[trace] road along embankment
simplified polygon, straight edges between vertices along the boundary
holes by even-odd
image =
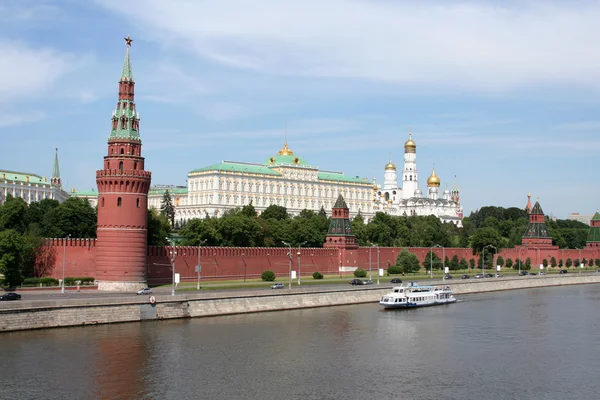
[[[61,327],[182,318],[204,317],[234,314],[335,306],[377,302],[381,296],[389,291],[392,286],[388,282],[384,285],[352,288],[320,290],[316,287],[301,292],[282,290],[182,294],[177,296],[159,295],[154,296],[155,303],[151,303],[148,296],[126,297],[102,298],[47,300],[29,300],[0,303],[0,332]],[[485,292],[557,286],[600,283],[600,274],[524,277],[475,280],[450,280],[442,283],[451,286],[456,295]]]

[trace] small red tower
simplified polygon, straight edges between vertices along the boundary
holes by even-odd
[[[104,169],[96,172],[98,191],[98,207],[96,271],[96,278],[99,283],[98,289],[121,291],[135,290],[146,286],[147,222],[148,193],[151,180],[151,172],[144,170],[144,159],[141,153],[142,144],[139,132],[139,116],[136,112],[134,100],[134,82],[130,62],[130,48],[132,40],[127,36],[126,40],[126,53],[120,81],[117,107],[112,116],[112,127],[108,142],[108,155],[104,157]]]
[[[522,237],[522,246],[532,246],[547,247],[552,246],[552,238],[549,234],[545,221],[545,216],[538,200],[530,211],[529,218],[530,220],[526,230]]]
[[[352,271],[356,268],[358,256],[358,245],[352,231],[352,225],[350,219],[349,209],[342,195],[340,193],[332,209],[332,213],[331,220],[326,239],[323,248],[337,248],[339,252],[338,255],[339,269],[340,273]]]

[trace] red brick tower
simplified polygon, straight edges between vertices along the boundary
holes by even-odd
[[[100,290],[126,291],[139,289],[146,286],[147,222],[148,193],[151,180],[151,172],[144,170],[144,159],[141,154],[142,143],[139,133],[139,116],[136,112],[134,100],[134,82],[130,62],[130,48],[132,40],[127,36],[125,59],[119,85],[119,93],[117,107],[112,116],[112,127],[108,142],[108,155],[104,157],[104,169],[97,171],[98,203],[96,274]]]
[[[352,225],[350,219],[349,209],[342,195],[340,193],[332,209],[332,217],[325,242],[323,248],[337,248],[339,251],[339,267],[340,273],[353,271],[357,267],[358,251],[359,247],[352,232]]]
[[[552,237],[549,235],[547,227],[545,223],[545,216],[541,207],[537,200],[535,204],[530,211],[529,217],[530,221],[526,230],[522,237],[522,246],[534,246],[545,247],[552,246]]]
[[[591,248],[600,248],[600,214],[597,210],[590,222],[590,227],[588,236],[586,244],[586,247]]]

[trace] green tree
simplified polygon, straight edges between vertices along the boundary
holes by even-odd
[[[571,258],[567,258],[565,264],[566,267],[569,268],[573,265],[573,262]]]
[[[496,260],[496,264],[500,266],[501,267],[503,267],[505,263],[505,262],[502,256],[498,256]]]
[[[464,270],[468,269],[469,265],[466,259],[462,257],[459,263],[459,268]]]
[[[542,262],[543,267],[546,268],[547,268],[549,264],[547,259],[544,258]]]
[[[575,267],[579,267],[581,263],[579,259],[577,258],[576,258],[573,263]]]
[[[410,273],[419,271],[420,267],[419,266],[419,262],[418,258],[415,254],[410,252],[405,248],[397,255],[396,264],[402,269],[403,273]]]
[[[505,264],[507,269],[508,267],[509,269],[513,267],[513,260],[511,258],[507,258]]]
[[[557,266],[557,261],[555,257],[551,257],[550,264],[551,267],[553,268]]]
[[[563,259],[560,259],[558,265],[558,266],[562,268],[564,264],[564,263]]]
[[[16,229],[8,229],[0,232],[0,274],[4,275],[5,284],[10,287],[20,285],[23,279],[23,268],[24,256],[27,251],[27,246],[23,237]]]
[[[522,261],[517,257],[515,260],[515,265],[514,263],[513,269],[517,270],[519,269],[523,269]]]
[[[244,206],[241,211],[240,214],[249,218],[254,218],[258,215],[251,201],[249,204]],[[304,210],[300,213],[302,214],[303,213],[309,210]]]
[[[588,260],[585,258],[583,258],[582,262],[583,266],[586,266],[588,264]]]
[[[161,213],[167,217],[170,223],[172,228],[174,227],[175,211],[175,207],[168,189],[165,189],[161,205]]]
[[[95,238],[96,234],[97,214],[96,209],[92,207],[87,199],[77,198],[72,197],[63,202],[50,213],[44,223],[52,225],[44,227],[44,233],[49,234],[50,237],[65,237],[69,235],[73,238]]]
[[[450,264],[450,260],[447,255],[444,260],[444,265],[450,269],[451,265]]]
[[[521,269],[530,270],[531,268],[531,259],[528,257],[525,262],[524,269],[522,265]]]
[[[600,259],[596,258],[595,260],[595,264],[596,266],[600,266]]]
[[[473,255],[482,254],[484,247],[487,253],[494,254],[498,252],[502,249],[502,239],[499,234],[497,230],[489,227],[485,227],[477,230],[471,239],[471,247],[473,251]]]
[[[592,258],[591,257],[589,261],[589,265],[590,267],[594,266],[594,259]]]
[[[455,254],[451,259],[449,268],[452,270],[458,270],[460,266],[459,259],[457,255]],[[465,261],[466,263],[466,260]]]
[[[280,221],[284,220],[289,219],[289,215],[287,211],[286,207],[281,206],[277,205],[270,205],[261,213],[260,217],[265,220],[272,219],[270,218]]]
[[[168,237],[171,235],[171,225],[169,219],[165,214],[161,213],[154,209],[148,209],[147,234],[147,244],[151,246],[162,246],[169,245]]]
[[[442,265],[442,261],[441,260],[434,251],[430,250],[426,255],[422,263],[422,264],[425,269],[425,270],[429,271],[432,266],[433,268],[434,269],[440,269]]]
[[[6,196],[4,204],[0,206],[0,230],[14,230],[22,235],[26,230],[25,219],[27,208],[27,203],[21,198],[15,198],[10,194]]]
[[[474,258],[471,258],[469,261],[469,267],[472,269],[474,269],[476,264],[476,262]]]

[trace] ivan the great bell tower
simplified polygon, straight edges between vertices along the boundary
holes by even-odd
[[[151,179],[151,172],[144,170],[144,159],[141,153],[142,145],[139,133],[139,115],[136,111],[134,100],[134,83],[130,61],[130,49],[132,40],[127,36],[125,58],[120,81],[117,107],[112,116],[112,127],[108,142],[108,154],[104,158],[104,169],[96,171],[96,177],[98,192],[98,211],[96,253],[96,278],[99,283],[99,290],[128,291],[146,287],[147,221],[148,195]]]

